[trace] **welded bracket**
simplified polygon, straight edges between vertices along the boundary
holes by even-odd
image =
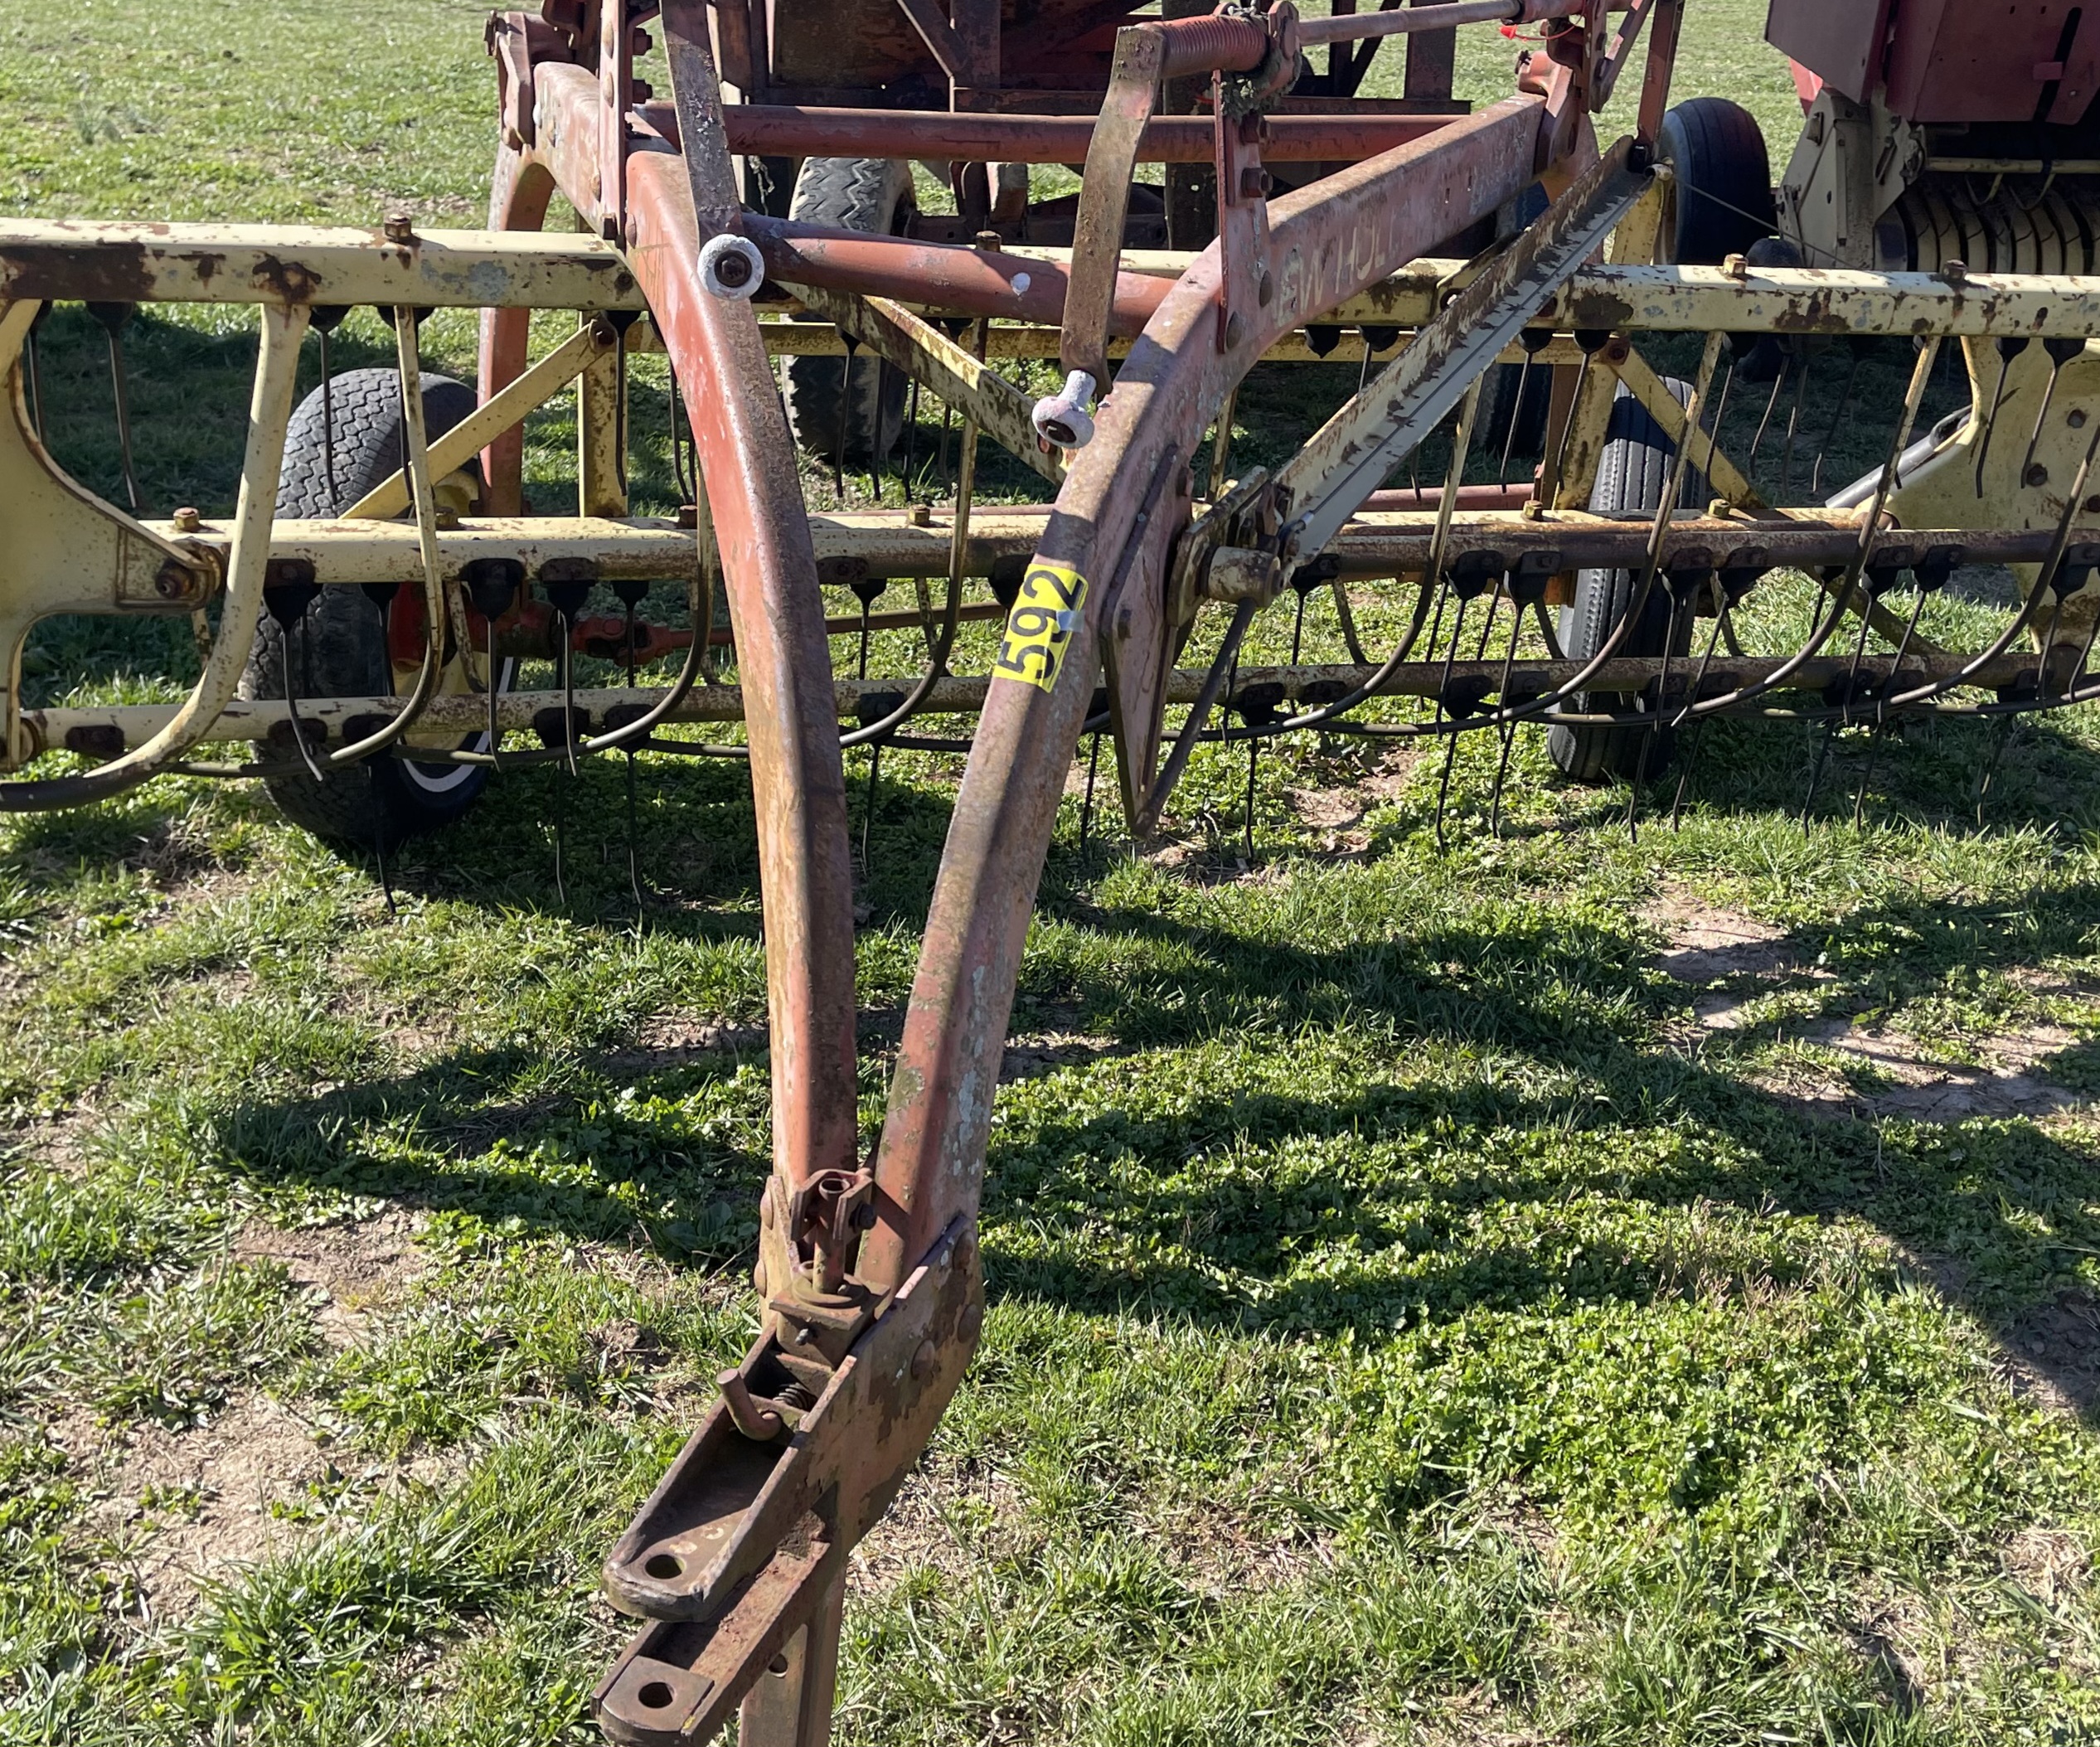
[[[836,1583],[848,1550],[880,1516],[923,1450],[973,1356],[984,1313],[981,1265],[972,1222],[959,1216],[853,1344],[796,1424],[767,1440],[740,1431],[729,1399],[717,1403],[607,1560],[603,1578],[615,1606],[656,1621],[633,1640],[594,1694],[594,1712],[613,1740],[659,1747],[711,1739],[789,1639],[814,1617]],[[778,1410],[798,1380],[770,1333],[754,1344],[735,1376],[762,1413]]]

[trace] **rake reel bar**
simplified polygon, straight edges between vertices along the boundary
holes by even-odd
[[[791,79],[795,7],[663,6],[667,99],[634,76],[647,7],[575,1],[493,22],[505,129],[486,232],[11,224],[0,232],[0,336],[11,356],[52,300],[253,302],[264,329],[239,509],[230,522],[123,512],[68,479],[37,439],[18,366],[0,434],[6,764],[65,750],[104,761],[73,774],[0,782],[0,806],[92,800],[170,769],[272,777],[392,757],[435,769],[633,750],[747,757],[759,821],[771,1022],[775,1158],[762,1203],[760,1335],[605,1567],[609,1592],[647,1623],[595,1696],[609,1735],[650,1745],[706,1738],[740,1710],[749,1742],[819,1743],[829,1725],[844,1559],[902,1483],[968,1366],[983,1316],[974,1215],[1017,962],[1066,776],[1084,734],[1113,729],[1126,817],[1153,830],[1195,745],[1300,731],[1444,739],[1513,732],[1525,723],[1622,737],[1637,792],[1661,731],[1721,713],[1874,725],[1899,713],[2039,711],[2087,700],[2100,500],[2087,500],[2100,401],[2085,342],[2100,330],[2100,280],[1652,262],[1668,172],[1656,167],[1680,0],[1600,6],[1525,63],[1513,95],[1473,115],[1427,94],[1402,112],[1350,106],[1372,41],[1481,19],[1543,19],[1531,0],[1298,20],[1291,7],[1124,22],[1108,54],[1065,45],[1087,100],[1000,88],[1003,21],[976,0],[899,7],[912,41],[946,76],[946,110],[911,86],[813,91]],[[1931,371],[1921,362],[1880,467],[1828,506],[1774,508],[1731,454],[1720,334],[1805,343],[1904,334],[1963,342],[1981,410],[1908,443]],[[870,1147],[855,1122],[853,872],[842,748],[858,744],[968,750],[880,1137]],[[953,503],[809,512],[772,358],[895,371],[961,415]],[[403,463],[327,518],[273,516],[298,336],[358,304],[390,311],[400,339]],[[35,619],[64,612],[186,612],[219,608],[205,679],[180,706],[22,705],[19,646]],[[914,235],[839,231],[754,209],[760,158],[854,153],[950,164],[959,212]],[[253,698],[235,693],[265,613],[347,585],[386,590],[390,692]],[[1359,387],[1287,461],[1223,477],[1239,388],[1264,359],[1356,362]],[[689,418],[697,488],[681,518],[633,516],[626,486],[626,366],[663,350]],[[1545,372],[1554,387],[1539,471],[1509,487],[1466,482],[1467,445],[1497,366]],[[480,407],[446,431],[421,432],[416,313],[483,310]],[[2014,565],[2027,604],[1981,652],[1933,643],[1919,616],[1961,563]],[[521,421],[577,384],[579,513],[525,513]],[[1133,166],[1202,158],[1215,185],[1200,248],[1135,247],[1191,222],[1190,202],[1144,211]],[[1769,577],[1805,571],[1809,629],[1789,648],[1744,648],[1736,611]],[[1037,213],[981,167],[1085,158],[1076,208]],[[974,502],[972,458],[988,439],[1056,492],[1047,507]],[[1644,75],[1635,133],[1599,152],[1589,121],[1639,44]],[[866,634],[877,624],[921,631],[929,655],[917,674],[866,673]],[[1352,661],[1298,660],[1306,600],[1331,591]],[[1653,500],[1595,502],[1641,447],[1666,459]],[[1288,663],[1257,662],[1248,641],[1288,589],[1297,614]],[[1588,646],[1555,636],[1599,579],[1621,590]],[[1677,388],[1650,361],[1678,334],[1708,336],[1694,382]],[[553,653],[560,687],[501,692],[500,664]],[[650,580],[683,587],[685,625],[637,615]],[[1390,646],[1361,647],[1349,590],[1402,628]],[[576,330],[533,362],[532,311],[575,311]],[[1441,478],[1395,483],[1455,413]],[[577,654],[625,662],[628,685],[570,683]],[[1543,217],[1485,243],[1535,183],[1553,195]],[[588,237],[540,233],[557,192],[589,221]],[[741,744],[710,746],[670,733],[680,723],[741,723]],[[1062,399],[1016,381],[1016,361],[1057,359]],[[262,749],[249,764],[199,766],[198,749],[230,740]],[[919,612],[871,611],[890,580],[921,584]],[[919,735],[915,721],[976,716],[967,743]],[[997,650],[966,658],[958,626],[997,623]],[[632,682],[650,659],[679,663],[669,685]],[[1333,43],[1325,75],[1301,70],[1308,41]],[[711,677],[715,648],[734,648],[736,684]],[[585,610],[594,585],[617,591],[621,614]],[[1208,108],[1162,113],[1189,86]]]

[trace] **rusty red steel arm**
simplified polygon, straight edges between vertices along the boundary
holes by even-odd
[[[725,582],[747,696],[772,1019],[775,1168],[793,1188],[827,1171],[851,1171],[857,1163],[852,894],[842,767],[829,699],[830,658],[822,603],[793,449],[750,303],[710,295],[701,288],[696,264],[702,236],[736,228],[741,215],[720,123],[718,89],[705,51],[704,9],[695,0],[667,0],[662,17],[676,87],[707,124],[705,138],[689,124],[684,153],[637,153],[628,159],[628,255],[682,382]]]
[[[1217,349],[1219,258],[1215,244],[1174,287],[1132,351],[1103,409],[1095,442],[1079,452],[1050,518],[1021,600],[1084,578],[1082,604],[1050,687],[995,677],[956,804],[905,1022],[877,1164],[877,1222],[862,1244],[862,1268],[892,1273],[919,1254],[954,1218],[974,1216],[1006,1026],[1037,881],[1104,642],[1113,666],[1147,624],[1142,659],[1159,663],[1140,685],[1123,654],[1124,732],[1144,734],[1133,713],[1152,711],[1171,647],[1161,619],[1168,544],[1189,517],[1185,464],[1226,392],[1278,333],[1318,315],[1520,191],[1533,177],[1540,106],[1535,98],[1501,102],[1431,139],[1344,171],[1271,205],[1271,258],[1279,264],[1276,294],[1234,350]]]
[[[846,155],[956,161],[1074,164],[1084,163],[1096,129],[1096,117],[739,104],[726,107],[725,117],[732,151],[784,156]],[[1352,160],[1419,138],[1449,124],[1448,115],[1287,114],[1266,117],[1263,156],[1275,162],[1335,162]],[[1155,116],[1145,126],[1137,148],[1136,162],[1208,163],[1213,153],[1213,122],[1205,115]],[[677,136],[668,106],[652,103],[641,107],[643,120],[674,144]]]
[[[1070,276],[1065,267],[1040,259],[948,245],[885,238],[749,215],[744,229],[764,256],[769,277],[785,285],[814,285],[958,313],[1054,326],[1063,319]],[[1117,338],[1132,337],[1139,333],[1171,289],[1174,281],[1156,275],[1121,271],[1117,275],[1108,332]]]

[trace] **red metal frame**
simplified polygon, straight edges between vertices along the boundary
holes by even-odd
[[[1142,808],[1158,759],[1165,684],[1179,633],[1166,608],[1171,551],[1191,518],[1190,462],[1234,386],[1272,343],[1489,216],[1543,174],[1558,181],[1595,156],[1579,67],[1462,119],[1264,114],[1297,66],[1292,10],[1148,22],[1120,38],[1132,85],[1113,152],[1096,118],[720,104],[700,0],[668,0],[661,22],[672,56],[673,101],[626,108],[628,32],[600,17],[598,54],[520,55],[531,33],[514,31],[498,61],[510,118],[490,211],[498,228],[536,228],[557,188],[623,245],[682,386],[729,595],[749,730],[761,857],[773,1046],[774,1153],[760,1261],[767,1329],[606,1568],[623,1604],[658,1618],[600,1689],[600,1718],[621,1739],[665,1743],[713,1726],[777,1652],[791,1673],[744,1701],[744,1738],[759,1745],[823,1740],[836,1651],[838,1560],[885,1503],[962,1376],[982,1314],[972,1235],[993,1097],[1024,939],[1069,760],[1106,665],[1127,808]],[[1084,591],[1062,661],[1047,684],[992,680],[952,819],[878,1145],[866,1171],[856,1155],[852,905],[838,729],[822,600],[790,439],[751,305],[707,294],[694,269],[701,241],[726,231],[756,241],[772,279],[974,314],[1061,324],[1107,379],[1103,333],[1134,340],[1051,511],[1031,570]],[[730,153],[873,155],[963,162],[1070,162],[1092,150],[1073,264],[806,226],[742,211]],[[1136,161],[1210,162],[1219,187],[1219,235],[1176,280],[1118,271],[1122,189]],[[998,59],[998,17],[972,0],[945,19],[913,0],[909,17],[947,70],[956,108],[985,99]],[[507,311],[485,318],[481,390],[489,395],[524,368],[526,318]],[[512,434],[483,456],[490,507],[517,509],[519,440]],[[1153,117],[1161,80],[1209,75],[1210,114]],[[1263,160],[1346,161],[1346,167],[1272,201]],[[762,52],[735,25],[715,39],[735,62]],[[1666,44],[1679,0],[1648,0]],[[907,1359],[881,1358],[924,1321]],[[604,125],[609,105],[629,119],[615,140]]]

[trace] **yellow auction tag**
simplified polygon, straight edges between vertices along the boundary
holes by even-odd
[[[1004,638],[992,667],[993,676],[1014,679],[1049,692],[1054,688],[1066,648],[1078,626],[1088,590],[1088,580],[1069,565],[1039,561],[1028,569],[1007,620]]]

